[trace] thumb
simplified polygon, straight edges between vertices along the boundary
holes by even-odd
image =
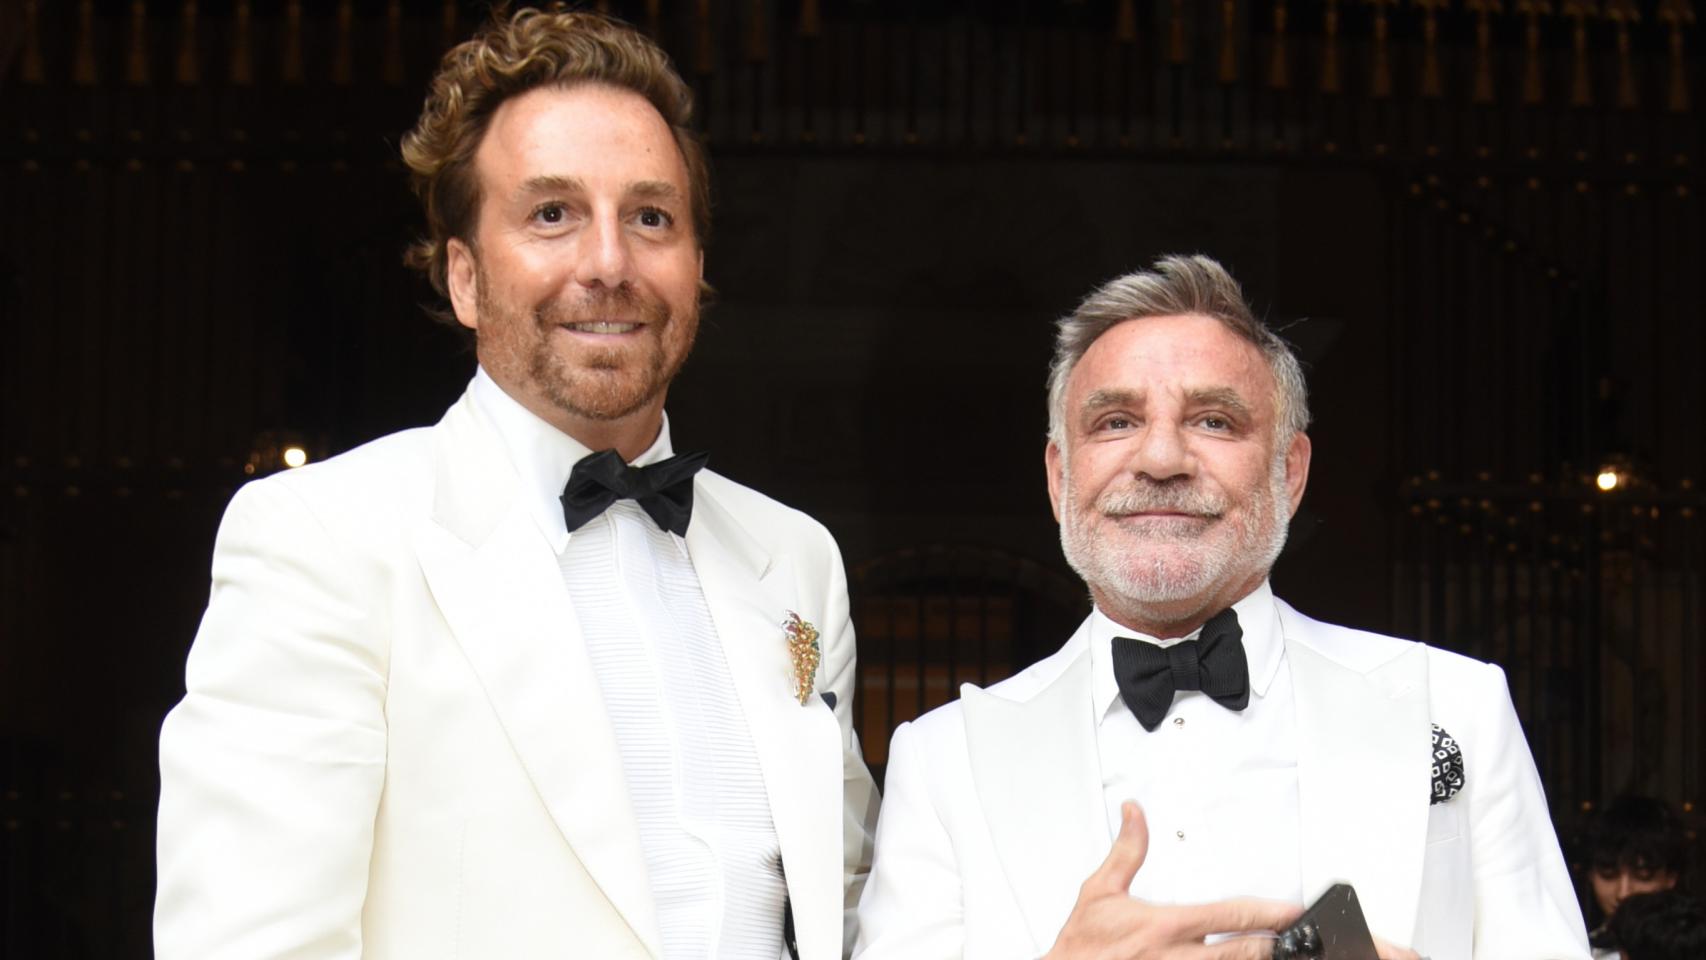
[[[1125,894],[1146,857],[1149,837],[1146,820],[1138,804],[1128,800],[1121,805],[1121,828],[1106,858],[1086,884],[1104,894]]]

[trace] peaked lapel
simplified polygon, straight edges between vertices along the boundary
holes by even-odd
[[[1426,649],[1419,644],[1366,672],[1351,667],[1312,641],[1312,622],[1280,604],[1282,629],[1295,692],[1297,724],[1302,886],[1305,899],[1312,899],[1335,881],[1353,882],[1373,932],[1397,943],[1409,942],[1415,925],[1426,841],[1431,760]]]
[[[415,549],[434,599],[480,681],[514,749],[560,832],[593,880],[653,957],[661,955],[660,938],[638,833],[615,739],[553,549],[518,495],[519,485],[507,451],[466,394],[437,427],[435,516],[417,531]]]
[[[695,507],[686,542],[756,750],[780,848],[800,956],[806,960],[840,958],[843,945],[842,755],[840,729],[830,708],[814,691],[804,706],[794,698],[794,674],[782,624],[791,609],[807,619],[820,614],[800,608],[795,592],[791,557],[770,555],[703,477],[695,485]]]
[[[970,685],[962,686],[961,697],[972,776],[995,849],[1038,950],[1048,947],[1071,910],[1082,882],[1106,856],[1110,844],[1093,728],[1090,660],[1085,626],[1060,655],[1069,659],[1060,674],[1026,701],[1012,701]]]

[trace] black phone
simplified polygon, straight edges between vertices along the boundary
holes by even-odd
[[[1273,960],[1378,960],[1377,953],[1354,888],[1347,884],[1339,883],[1328,888],[1275,942],[1272,954]]]

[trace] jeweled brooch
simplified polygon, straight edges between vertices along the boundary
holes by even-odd
[[[783,625],[794,672],[795,695],[801,705],[806,705],[814,687],[815,675],[820,659],[819,633],[810,622],[804,620],[795,612],[789,610],[787,619]]]

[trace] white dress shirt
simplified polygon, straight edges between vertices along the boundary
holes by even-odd
[[[1112,668],[1112,639],[1120,635],[1167,647],[1197,636],[1160,641],[1120,626],[1097,609],[1093,612],[1089,631],[1097,743],[1110,840],[1119,829],[1121,802],[1135,799],[1144,809],[1150,837],[1147,856],[1130,889],[1133,896],[1156,903],[1199,903],[1243,895],[1301,902],[1296,726],[1293,692],[1273,596],[1266,582],[1235,605],[1250,670],[1251,698],[1243,712],[1230,711],[1200,691],[1178,693],[1171,709],[1155,731],[1146,731],[1121,699]]]
[[[783,954],[782,927],[786,890],[780,866],[780,850],[755,748],[685,540],[659,528],[633,500],[621,500],[571,535],[566,527],[559,498],[574,464],[591,451],[526,410],[480,370],[475,377],[472,396],[502,434],[528,494],[527,503],[553,544],[612,725],[643,848],[666,960],[774,960]],[[633,464],[647,465],[672,456],[667,419],[655,441]]]

